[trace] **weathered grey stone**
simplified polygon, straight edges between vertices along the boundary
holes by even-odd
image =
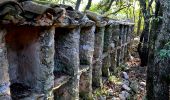
[[[93,63],[94,61],[93,68],[93,75],[92,73],[93,77],[93,86],[100,87],[102,87],[102,57],[103,49],[104,37],[104,33],[105,27],[96,27],[95,36],[95,47],[94,52]]]
[[[139,85],[138,87],[138,82],[135,80],[131,81],[131,82],[130,86],[133,91],[133,92],[137,93],[138,89]]]
[[[104,41],[103,52],[108,52],[110,49],[109,45],[110,45],[112,37],[112,33],[113,29],[112,30],[112,25],[106,25],[105,28]]]
[[[111,47],[110,47],[112,35],[112,25],[106,25],[105,28],[104,39],[104,43],[103,52],[109,54],[103,59],[102,74],[102,75],[106,77],[110,76],[110,72],[109,68],[111,67],[111,59],[110,55]]]
[[[73,79],[69,81],[68,84],[68,91],[67,89],[68,93],[68,96],[67,97],[71,100],[79,100],[79,81],[80,77],[81,76],[77,75],[71,78]]]
[[[112,89],[110,89],[106,92],[108,92],[108,95],[113,96],[114,92]]]
[[[128,50],[127,46],[128,42],[127,40],[128,32],[128,25],[126,25],[125,28],[125,33],[124,38],[126,45],[124,45],[124,62],[128,61],[127,60],[128,54]]]
[[[74,76],[69,80],[71,81],[69,81],[65,84],[55,91],[54,92],[54,96],[55,96],[54,100],[79,100],[79,82],[80,76],[78,75]]]
[[[94,25],[90,26],[81,28],[80,43],[80,65],[89,65],[89,69],[88,71],[81,74],[80,81],[80,97],[83,99],[88,99],[92,98],[92,64],[93,66],[92,61],[93,57],[94,47],[95,33],[94,35],[95,30],[95,26]]]
[[[79,98],[79,81],[80,77],[79,72],[80,61],[79,56],[79,46],[80,32],[80,28],[78,27],[76,28],[70,28],[72,29],[66,28],[56,28],[55,31],[55,52],[55,73],[64,73],[68,75],[72,76],[72,77],[69,82],[68,82],[66,87],[65,92],[67,95],[62,95],[63,98],[67,98],[66,100],[68,99],[73,100],[78,100]],[[55,94],[55,97],[62,97],[57,94]],[[64,86],[63,88],[65,88]]]
[[[3,95],[5,96],[0,96],[0,100],[12,100],[10,96],[11,95]]]
[[[81,74],[80,79],[79,87],[80,97],[82,99],[91,99],[92,97],[92,68],[88,70],[88,71]]]
[[[94,49],[95,33],[94,35],[95,30],[95,26],[88,26],[90,27],[85,27],[81,28],[80,41],[80,56],[79,54],[80,58],[80,65],[91,65],[92,63],[92,61]]]
[[[44,94],[31,93],[31,95],[30,96],[19,99],[20,100],[42,100],[46,99],[49,100],[53,100],[53,98],[48,97],[50,98],[45,98]]]
[[[123,45],[123,41],[124,29],[124,25],[120,24],[120,31],[119,40],[120,46],[119,53],[120,51],[119,60],[119,64],[123,64],[123,59],[124,53],[123,49],[124,51]]]
[[[131,89],[130,87],[125,84],[124,85],[123,83],[122,88],[128,91],[132,90]]]
[[[128,80],[124,79],[123,79],[122,83],[127,85],[128,87],[130,84],[130,82]]]
[[[98,100],[106,100],[106,96],[102,95],[98,97]]]
[[[119,96],[121,100],[125,100],[130,99],[130,94],[126,91],[122,91],[120,95],[119,93]]]
[[[126,29],[125,31],[125,26],[124,24],[122,28],[124,29],[122,29],[121,38],[121,62],[124,63],[126,62],[124,62],[125,52],[125,43],[126,43],[125,39],[125,35]]]
[[[118,56],[116,47],[118,46],[119,34],[119,24],[115,23],[112,25],[113,30],[112,35],[112,43],[115,45],[114,48],[112,46],[111,51],[112,49],[111,56],[111,65],[110,70],[115,73],[116,73],[116,69],[117,65],[118,62],[117,57]]]
[[[106,77],[110,76],[110,70],[109,69],[111,65],[111,58],[109,53],[106,57],[104,57],[102,64],[102,76]]]
[[[129,79],[129,77],[127,73],[126,72],[122,72],[124,80],[125,79]]]
[[[146,82],[140,82],[141,87],[142,86],[146,86]]]
[[[8,46],[8,52],[9,72],[10,76],[11,84],[18,83],[20,83],[24,85],[22,86],[26,86],[33,91],[45,94],[44,97],[46,98],[51,97],[52,94],[50,94],[50,91],[51,93],[54,82],[54,77],[53,73],[54,65],[54,34],[55,30],[52,26],[52,28],[47,28],[43,31],[40,27],[30,26],[31,27],[23,26],[12,26],[9,28],[7,28],[7,34],[6,39]],[[18,90],[19,93],[22,93],[22,90]],[[23,35],[23,30],[27,32]],[[17,90],[15,86],[13,90]],[[14,95],[18,95],[16,94],[11,94]]]
[[[120,49],[121,43],[121,37],[122,29],[122,25],[119,25],[119,29],[118,32],[119,30],[118,37],[119,37],[117,47],[117,66],[120,66],[121,62],[121,47]]]
[[[100,62],[96,63],[94,63],[93,66],[92,77],[93,75],[92,80],[92,86],[96,87],[100,87],[101,88],[103,86],[102,81],[102,67],[101,69],[102,63]],[[97,66],[98,70],[94,69],[95,66],[96,68]]]
[[[55,53],[54,44],[54,39],[55,29],[53,26],[51,29],[47,30],[44,32],[42,32],[42,34],[39,39],[40,45],[39,51],[40,53],[39,58],[40,56],[40,73],[36,73],[39,74],[39,78],[37,74],[37,80],[41,83],[38,83],[37,87],[43,86],[41,88],[42,93],[46,94],[45,95],[45,98],[53,98],[52,89],[54,85],[54,73],[53,75],[54,67],[54,51]]]
[[[8,69],[9,65],[8,67],[7,52],[5,40],[6,31],[0,28],[0,100],[10,100],[10,92],[9,85],[10,85],[9,78]]]
[[[54,70],[56,73],[59,72],[65,73],[69,75],[73,76],[78,74],[79,66],[79,45],[80,33],[80,29],[79,27],[74,29],[64,28],[56,28],[55,39],[55,68]]]

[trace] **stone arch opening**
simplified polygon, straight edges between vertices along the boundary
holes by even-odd
[[[46,93],[53,85],[53,55],[54,51],[53,49],[54,45],[53,36],[54,33],[50,32],[50,29],[48,32],[48,28],[37,26],[30,26],[25,25],[21,26],[15,25],[9,25],[5,26],[6,31],[5,42],[6,40],[7,52],[7,56],[9,67],[9,75],[11,86],[10,84],[11,96],[14,100],[31,96],[35,93],[41,95],[41,94],[46,95]],[[47,80],[49,81],[51,82],[47,82]]]

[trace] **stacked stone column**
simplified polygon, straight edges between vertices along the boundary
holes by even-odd
[[[118,64],[118,58],[117,60],[118,56],[117,58],[118,54],[117,48],[119,45],[119,30],[120,32],[119,28],[119,24],[115,22],[112,27],[113,28],[112,37],[111,53],[111,68],[110,69],[115,75],[116,71],[116,67],[119,67],[117,66]]]
[[[82,26],[80,34],[80,70],[81,74],[80,79],[80,98],[82,99],[89,100],[87,99],[92,99],[92,69],[93,61],[92,63],[94,49],[95,33],[94,34],[95,30],[95,23],[93,21],[87,20],[86,20]],[[86,69],[88,70],[85,70]]]
[[[9,80],[8,67],[9,67],[8,65],[7,54],[7,50],[5,40],[6,31],[5,30],[0,28],[0,100],[8,100],[12,99],[10,97],[10,87],[9,89],[10,84]]]
[[[122,29],[122,25],[119,25],[119,29],[118,38],[119,36],[117,47],[116,51],[117,49],[117,66],[119,67],[121,63],[121,37]]]
[[[127,47],[128,43],[127,39],[128,35],[128,25],[126,25],[125,28],[125,44],[126,42],[124,53],[124,61],[126,62],[127,61],[128,53],[128,45]]]
[[[121,46],[122,50],[121,48],[121,63],[124,64],[125,63],[124,59],[125,53],[125,47],[126,43],[125,38],[125,34],[126,30],[125,29],[125,25],[123,23],[122,29],[122,33],[120,34],[122,34],[121,38],[122,36],[121,40],[122,38]]]
[[[40,47],[37,52],[39,52],[40,62],[40,68],[36,69],[40,71],[35,73],[39,74],[37,75],[37,79],[35,80],[39,81],[36,83],[38,83],[37,87],[41,87],[41,92],[45,94],[45,99],[47,99],[52,100],[53,98],[53,94],[52,89],[54,86],[54,73],[53,75],[54,67],[54,52],[55,54],[54,43],[55,43],[54,40],[55,29],[56,28],[52,27],[48,30],[46,30],[41,34],[39,39]]]
[[[104,37],[105,25],[102,23],[98,23],[97,27],[96,25],[95,38],[95,45],[94,50],[93,63],[94,61],[93,66],[93,71],[92,76],[93,74],[93,81],[92,79],[93,83],[93,86],[96,87],[102,87],[102,57],[103,53]]]
[[[113,28],[112,27],[112,23],[110,23],[105,26],[104,43],[103,52],[104,56],[103,61],[102,72],[102,76],[106,77],[110,76],[110,72],[111,62],[111,44],[112,34]]]

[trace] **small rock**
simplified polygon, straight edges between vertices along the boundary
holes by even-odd
[[[115,48],[115,44],[113,42],[112,44],[111,42],[110,47]]]
[[[140,82],[141,87],[142,86],[146,86],[146,82]]]
[[[97,100],[97,97],[95,96],[93,96],[93,100]]]
[[[126,99],[123,94],[119,94],[119,98],[122,100],[126,100]]]
[[[115,97],[113,97],[109,100],[115,100]]]
[[[142,91],[146,90],[142,87],[140,87],[138,88]]]
[[[127,85],[128,87],[130,82],[129,81],[129,80],[123,79],[123,82],[122,83]]]
[[[130,94],[126,91],[122,91],[120,95],[119,93],[119,96],[121,100],[125,100],[129,98],[130,98]]]
[[[112,98],[108,100],[120,100],[120,98],[118,97],[112,97]]]
[[[137,93],[138,89],[138,85],[137,81],[131,81],[131,82],[130,86],[133,91]]]
[[[99,100],[106,100],[106,96],[101,96],[100,95]]]
[[[123,72],[123,78],[128,79],[129,79],[129,77],[127,73],[125,72]]]
[[[5,94],[9,92],[9,89],[10,83],[6,83],[0,86],[0,95],[1,95]]]
[[[111,97],[114,93],[112,89],[109,89],[108,92],[108,93]]]
[[[121,94],[122,94],[126,97],[124,98],[127,98],[131,95],[126,91],[122,91]]]
[[[128,91],[130,91],[132,89],[129,87],[125,84],[124,85],[123,83],[122,88]]]
[[[0,95],[0,100],[12,100],[10,96],[4,95],[6,96]]]
[[[115,97],[114,100],[120,100],[120,98],[119,97]]]

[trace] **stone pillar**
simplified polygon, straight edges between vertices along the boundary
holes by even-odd
[[[113,28],[112,37],[112,43],[111,48],[112,46],[111,51],[112,49],[111,56],[111,66],[110,70],[114,73],[116,73],[116,69],[118,61],[117,57],[118,55],[117,50],[118,52],[117,48],[119,44],[118,45],[119,41],[119,30],[120,32],[119,28],[119,24],[118,23],[114,23],[112,27]]]
[[[121,63],[121,39],[122,29],[122,25],[119,25],[119,38],[117,48],[117,67],[119,67]]]
[[[9,89],[10,84],[9,79],[8,69],[9,65],[8,67],[7,52],[5,40],[5,34],[6,34],[5,30],[1,29],[0,30],[0,100],[11,100],[10,95],[10,87]]]
[[[55,69],[54,73],[57,74],[61,74],[61,73],[69,75],[72,77],[65,87],[62,89],[65,89],[65,93],[66,95],[59,96],[58,94],[55,94],[56,97],[61,97],[65,100],[78,100],[79,98],[79,77],[80,79],[79,70],[79,61],[80,63],[79,56],[79,45],[80,33],[80,29],[79,27],[69,28],[60,28],[60,27],[55,29]]]
[[[127,47],[128,43],[127,39],[128,35],[128,25],[126,25],[125,28],[125,44],[126,42],[124,53],[124,61],[126,62],[127,61],[128,53],[128,48]]]
[[[126,30],[125,29],[125,25],[123,23],[122,31],[121,35],[122,33],[121,38],[122,36],[121,40],[122,38],[121,49],[121,63],[124,64],[125,63],[124,59],[125,55],[125,42],[126,44],[125,39],[125,34]]]
[[[97,26],[96,28],[95,35],[95,43],[94,54],[93,63],[94,61],[93,68],[93,74],[92,72],[93,78],[93,83],[92,83],[94,87],[102,87],[102,58],[103,50],[104,36],[105,27],[101,27]]]
[[[40,63],[39,74],[37,71],[37,79],[38,83],[37,87],[39,88],[40,87],[42,91],[45,95],[45,99],[49,100],[53,100],[53,94],[52,89],[54,85],[54,73],[53,75],[54,67],[54,51],[55,53],[54,44],[54,40],[55,28],[53,27],[50,29],[45,31],[41,34],[39,39],[40,47],[38,50],[39,51]]]
[[[84,26],[81,28],[80,41],[80,71],[83,70],[83,66],[85,66],[89,67],[87,71],[85,72],[80,72],[82,73],[80,77],[80,98],[83,99],[92,99],[92,67],[93,63],[92,63],[94,48],[95,32],[94,34],[95,30],[95,26],[94,25],[95,23],[91,21],[86,22],[88,23],[92,23],[91,24],[90,26]]]
[[[95,26],[93,24],[92,26],[84,27],[81,28],[80,41],[80,65],[91,65],[92,63],[93,54],[94,50],[94,46],[95,34],[94,35],[95,30]]]
[[[128,29],[127,36],[127,40],[128,44],[127,45],[127,49],[128,53],[127,54],[129,55],[130,50],[129,52],[130,48],[131,49],[132,42],[131,44],[132,40],[131,41],[132,37],[132,34],[134,26],[134,24],[131,24],[129,25],[127,31]],[[129,59],[128,57],[126,58]]]
[[[79,95],[80,93],[80,98],[84,100],[84,99],[87,100],[92,99],[92,68],[90,69],[86,72],[82,73],[80,77],[80,87],[79,85],[80,90]]]
[[[102,74],[102,76],[106,77],[110,76],[110,72],[109,68],[111,67],[111,60],[110,51],[111,53],[110,47],[112,35],[112,30],[113,32],[112,28],[112,24],[108,25],[105,26],[104,43],[103,54],[107,55],[103,58]]]

